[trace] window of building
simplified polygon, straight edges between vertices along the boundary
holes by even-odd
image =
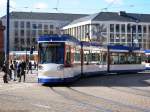
[[[53,31],[49,31],[49,34],[53,34]]]
[[[138,33],[141,33],[142,32],[142,28],[141,25],[138,25]]]
[[[18,28],[18,21],[14,21],[14,27],[17,28]]]
[[[42,24],[38,24],[38,29],[42,29]]]
[[[48,25],[44,25],[44,30],[48,30]]]
[[[143,32],[146,33],[146,26],[144,24],[143,28]]]
[[[24,21],[21,21],[20,23],[20,27],[23,28],[24,28]]]
[[[116,32],[119,32],[120,27],[119,24],[116,24]]]
[[[132,25],[132,32],[135,33],[136,33],[136,25]]]
[[[131,25],[129,24],[127,24],[127,33],[131,33]]]
[[[50,29],[53,29],[55,27],[52,25],[50,25]]]
[[[125,30],[125,24],[122,24],[121,27],[121,32],[123,32],[124,34]]]
[[[20,38],[22,39],[19,41],[21,41],[21,45],[24,45],[25,43],[24,38]]]
[[[32,24],[32,29],[37,29],[37,25],[36,24]]]
[[[32,43],[35,44],[36,42],[36,38],[32,38]]]
[[[39,36],[42,35],[42,30],[38,30],[38,34]]]
[[[44,30],[44,34],[48,34],[48,30]]]
[[[24,30],[20,30],[20,36],[22,36],[23,38],[24,34]]]
[[[30,22],[26,22],[26,28],[29,29],[31,27]]]
[[[32,30],[32,37],[36,37],[36,30]]]
[[[27,45],[30,45],[30,38],[27,38]]]
[[[121,37],[121,41],[124,42],[125,42],[125,34],[122,34]]]
[[[14,44],[18,44],[19,42],[19,38],[14,38]]]
[[[26,31],[26,36],[29,37],[31,36],[31,31],[29,30]]]
[[[18,34],[18,30],[15,30],[14,32],[14,36],[16,37],[20,36]]]
[[[131,42],[131,34],[127,34],[127,42]]]
[[[114,34],[112,32],[110,35],[110,42],[114,42]]]

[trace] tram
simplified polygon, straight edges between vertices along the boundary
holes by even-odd
[[[150,50],[145,50],[144,53],[145,55],[143,61],[144,59],[143,64],[145,65],[145,69],[148,70],[150,70]]]
[[[38,82],[41,83],[45,84],[50,83],[64,83],[71,82],[81,77],[82,76],[92,76],[96,74],[98,75],[108,73],[118,73],[133,72],[137,72],[145,70],[144,65],[141,64],[141,54],[142,54],[139,48],[133,48],[135,49],[129,47],[118,45],[110,46],[112,45],[106,46],[102,46],[95,42],[81,42],[75,38],[68,35],[43,35],[45,36],[40,36],[38,39],[38,53],[39,57],[38,72]]]

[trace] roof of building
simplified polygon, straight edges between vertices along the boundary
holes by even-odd
[[[11,12],[10,14],[10,18],[13,19],[29,19],[44,20],[57,20],[68,21],[72,21],[79,18],[86,16],[88,15],[86,14],[77,14],[63,13],[47,13],[33,12]],[[2,19],[6,18],[6,17],[6,15],[1,18]]]
[[[72,23],[69,24],[75,24],[80,22],[89,21],[87,20],[96,21],[113,21],[128,22],[150,22],[150,14],[143,14],[131,13],[127,13],[123,11],[118,12],[120,13],[116,12],[102,12],[94,14],[84,17],[74,20]]]

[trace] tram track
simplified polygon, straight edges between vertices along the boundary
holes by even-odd
[[[118,111],[123,112],[136,112],[140,111],[145,112],[149,112],[150,110],[148,109],[143,108],[135,105],[130,105],[124,104],[119,102],[104,98],[105,97],[100,96],[96,97],[98,96],[91,95],[77,90],[70,87],[66,87],[62,89],[55,87],[50,88],[56,93],[65,98],[69,100],[75,101],[76,102],[85,106],[88,106],[93,107],[99,110],[102,110],[106,112],[117,112],[115,111],[120,112]]]

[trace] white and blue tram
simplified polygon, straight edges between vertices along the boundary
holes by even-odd
[[[38,47],[39,45],[38,53],[39,57],[38,72],[38,82],[43,84],[48,83],[60,83],[71,82],[77,79],[82,76],[80,75],[87,76],[91,76],[95,74],[114,73],[136,72],[142,71],[145,69],[143,64],[142,66],[141,61],[141,51],[137,48],[132,49],[128,47],[119,45],[114,46],[108,45],[110,46],[100,46],[99,44],[92,42],[81,42],[74,38],[68,35],[60,35],[62,36],[54,35],[47,35],[43,36],[38,37]]]
[[[144,50],[144,55],[145,53],[144,57],[143,61],[144,59],[143,64],[145,65],[145,69],[148,70],[150,70],[150,50]]]

